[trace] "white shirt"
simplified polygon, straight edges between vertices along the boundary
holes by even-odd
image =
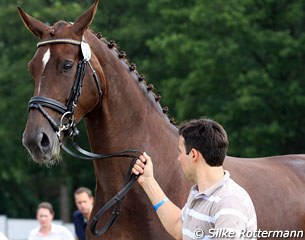
[[[3,233],[0,232],[0,240],[8,240]]]
[[[40,227],[34,228],[36,229],[31,230],[29,235],[28,240],[73,240],[75,239],[72,234],[66,227],[58,225],[52,224],[50,233],[46,236],[44,236],[40,233],[39,232]]]

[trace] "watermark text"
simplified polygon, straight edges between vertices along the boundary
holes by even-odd
[[[215,238],[232,239],[236,238],[239,239],[259,239],[257,238],[263,239],[276,238],[283,239],[300,238],[304,238],[305,235],[303,230],[266,230],[258,229],[254,231],[247,231],[245,230],[237,231],[233,229],[224,228],[216,229],[209,229],[209,233],[205,233],[202,229],[198,228],[194,231],[194,235],[196,239],[202,239],[206,234],[211,239]]]

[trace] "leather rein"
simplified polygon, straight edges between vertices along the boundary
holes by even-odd
[[[78,145],[75,140],[79,133],[76,127],[76,123],[74,118],[74,114],[78,101],[78,99],[81,94],[82,85],[87,65],[89,64],[97,87],[98,92],[100,99],[103,94],[98,77],[90,62],[91,54],[90,46],[86,43],[85,38],[81,41],[70,39],[51,39],[49,40],[42,41],[37,44],[37,48],[45,45],[54,44],[66,44],[79,45],[81,50],[82,56],[78,64],[77,69],[76,78],[72,87],[68,101],[65,105],[56,100],[42,96],[33,96],[30,100],[28,106],[29,109],[38,109],[49,122],[51,126],[56,133],[62,148],[65,151],[70,155],[77,158],[88,160],[104,159],[118,157],[131,158],[133,159],[128,170],[123,188],[100,209],[93,218],[90,224],[90,231],[94,236],[99,236],[105,233],[113,224],[116,220],[121,210],[121,204],[125,196],[136,181],[139,176],[132,174],[132,167],[139,156],[143,152],[136,150],[129,150],[108,154],[99,154],[90,152],[85,150]],[[96,225],[105,213],[113,207],[110,218],[101,229],[96,230]],[[49,115],[45,108],[51,109],[61,114],[61,119],[59,124]],[[70,139],[75,149],[78,153],[73,152],[63,144],[63,139],[68,138]]]

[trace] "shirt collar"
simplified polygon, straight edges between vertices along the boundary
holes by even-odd
[[[196,199],[201,198],[205,198],[209,197],[217,190],[223,186],[226,181],[230,178],[230,173],[226,170],[224,170],[224,175],[219,181],[209,188],[203,191],[204,192],[199,192],[197,183],[196,185],[195,185],[191,188],[191,192],[194,198]]]

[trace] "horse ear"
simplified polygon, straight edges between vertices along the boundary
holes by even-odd
[[[27,29],[31,32],[37,37],[41,39],[43,34],[43,33],[50,27],[40,21],[32,17],[23,11],[23,9],[19,7],[17,7],[19,14],[23,22]]]
[[[88,29],[90,25],[93,20],[94,16],[96,12],[99,0],[96,0],[94,4],[84,13],[76,20],[72,26],[72,29],[76,34],[81,35]]]

